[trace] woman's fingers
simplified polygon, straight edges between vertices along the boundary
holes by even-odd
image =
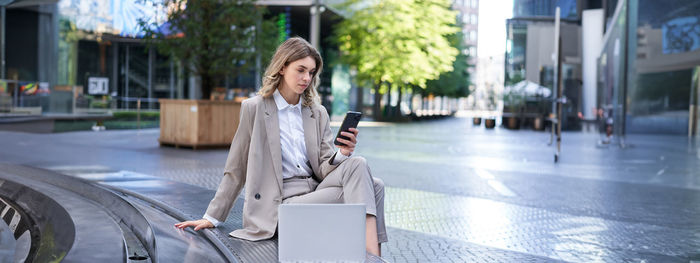
[[[204,219],[193,221],[186,221],[174,224],[177,228],[182,229],[189,227],[194,227],[195,232],[196,231],[205,228],[209,228],[213,227],[213,224],[207,220]]]
[[[196,225],[194,221],[183,221],[185,222],[176,223],[175,226],[181,229],[191,226],[195,226]]]
[[[195,227],[194,230],[197,231],[204,228],[210,228],[214,225],[207,220],[200,220],[204,222],[202,222]]]
[[[342,135],[348,138],[349,139],[344,139],[340,138],[336,139],[341,143],[345,144],[345,146],[338,146],[338,147],[346,152],[342,153],[348,156],[353,152],[357,142],[357,135],[360,131],[355,128],[351,128],[350,127],[349,132],[341,132],[341,136]]]
[[[355,137],[357,137],[359,133],[359,130],[355,128],[350,128],[349,131],[353,133],[354,133]]]
[[[357,139],[359,132],[359,130],[355,128],[350,128],[349,131],[352,132],[352,141],[355,143],[357,143]]]
[[[350,149],[354,149],[355,145],[355,142],[348,140],[340,138],[338,138],[338,141],[346,145],[344,146],[337,146],[340,148],[344,148],[350,150]]]
[[[343,132],[340,134],[346,137],[351,141],[354,143],[356,143],[356,134],[354,133],[347,132]]]

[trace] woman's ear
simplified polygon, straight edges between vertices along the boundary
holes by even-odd
[[[286,67],[287,66],[283,66],[281,70],[279,72],[280,75],[284,75],[284,74]]]

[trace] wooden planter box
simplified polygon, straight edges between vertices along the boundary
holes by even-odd
[[[161,145],[185,146],[195,148],[202,146],[226,146],[230,145],[237,129],[239,121],[241,103],[232,101],[185,100],[169,99],[160,99],[160,136],[159,141]]]

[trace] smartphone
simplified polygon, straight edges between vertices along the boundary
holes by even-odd
[[[362,114],[361,112],[348,111],[345,116],[343,121],[334,141],[334,144],[337,145],[341,146],[345,146],[346,145],[338,141],[338,138],[348,140],[350,139],[345,136],[341,135],[341,132],[350,132],[349,129],[352,128],[357,128],[357,126],[361,118]]]

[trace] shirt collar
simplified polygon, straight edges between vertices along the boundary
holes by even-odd
[[[277,107],[279,111],[288,107],[299,109],[301,109],[301,102],[302,98],[300,98],[298,103],[293,105],[286,102],[286,101],[280,93],[278,89],[276,89],[273,94],[273,97]]]

